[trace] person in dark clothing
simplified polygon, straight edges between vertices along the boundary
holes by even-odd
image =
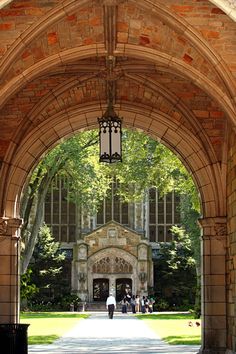
[[[136,314],[134,313],[136,313],[136,308],[135,307],[136,303],[135,299],[135,295],[133,295],[131,299],[131,305],[132,313]]]
[[[128,304],[126,300],[126,298],[125,296],[121,302],[121,306],[122,308],[121,309],[122,313],[127,313],[127,304]]]
[[[114,311],[116,307],[116,302],[115,298],[111,292],[110,295],[107,299],[106,302],[106,306],[108,310],[108,315],[110,319],[113,319]]]

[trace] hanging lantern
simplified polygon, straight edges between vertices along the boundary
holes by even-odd
[[[120,162],[122,161],[121,140],[122,131],[121,129],[122,123],[122,119],[118,117],[114,111],[113,107],[111,103],[109,103],[108,107],[104,115],[100,118],[98,118],[99,126],[100,153],[100,157],[99,161],[109,163]]]

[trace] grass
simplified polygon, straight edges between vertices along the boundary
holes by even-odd
[[[137,315],[138,318],[145,321],[150,328],[163,340],[172,345],[200,345],[201,339],[201,326],[197,327],[196,322],[202,323],[200,320],[195,320],[191,314],[158,314],[155,313],[150,315],[148,314],[141,315]],[[189,326],[190,321],[194,326]]]
[[[20,317],[20,323],[26,323],[30,324],[28,331],[28,344],[50,344],[60,337],[68,331],[82,319],[88,317],[88,314],[65,313],[56,312],[50,313],[51,312],[34,313],[28,312],[30,313],[22,313]]]
[[[144,320],[147,325],[165,341],[174,345],[200,345],[201,327],[195,325],[196,321],[191,314],[180,313],[174,314],[170,314],[152,313],[154,314],[136,315],[139,319]],[[43,312],[39,313],[33,312],[21,313],[21,323],[29,323],[30,325],[28,329],[28,344],[48,344],[52,343],[57,339],[61,337],[64,333],[68,331],[82,319],[88,317],[88,314],[67,313],[55,312]],[[194,324],[191,328],[189,325],[190,321]]]

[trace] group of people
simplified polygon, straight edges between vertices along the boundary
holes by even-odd
[[[131,308],[132,313],[138,313],[140,312],[144,314],[145,313],[152,313],[153,311],[153,303],[154,305],[155,301],[153,298],[146,296],[141,297],[141,299],[139,295],[131,295],[130,293],[126,293],[126,294],[120,303],[121,303],[121,312],[123,313],[127,313],[129,308]],[[112,293],[109,294],[111,295],[107,298],[106,305],[108,312],[109,318],[112,319],[113,317],[114,311],[116,307],[116,300]]]
[[[121,302],[122,306],[122,313],[127,313],[128,309],[131,308],[132,313],[140,313],[138,312],[145,313],[152,313],[153,311],[153,305],[155,302],[153,298],[146,296],[141,297],[141,299],[139,295],[131,295],[127,294],[129,295],[125,295]]]

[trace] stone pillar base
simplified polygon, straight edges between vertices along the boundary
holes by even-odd
[[[229,351],[225,349],[219,349],[215,348],[217,349],[200,349],[198,353],[196,354],[235,354],[231,351]]]

